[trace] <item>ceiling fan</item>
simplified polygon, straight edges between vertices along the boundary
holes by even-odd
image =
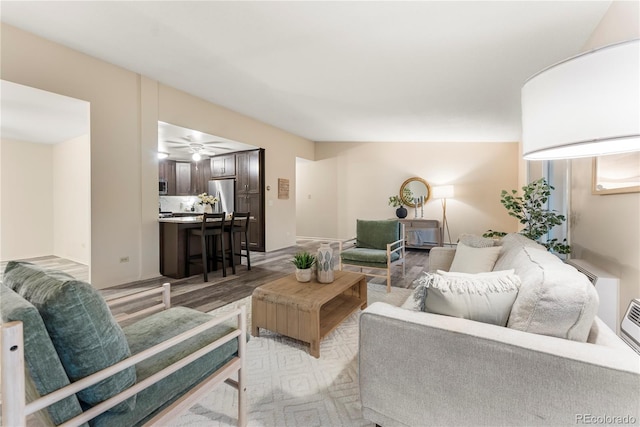
[[[165,140],[166,144],[178,145],[173,149],[182,150],[192,153],[192,157],[195,161],[197,156],[212,156],[216,154],[220,151],[235,151],[234,147],[227,147],[223,146],[230,143],[219,141],[195,141],[191,134],[184,137],[179,137],[180,140]]]

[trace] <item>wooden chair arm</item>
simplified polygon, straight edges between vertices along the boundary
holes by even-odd
[[[170,283],[165,283],[159,287],[137,292],[122,296],[115,296],[105,297],[105,300],[110,309],[120,305],[141,299],[158,294],[162,294],[162,303],[157,304],[137,311],[132,313],[122,313],[114,316],[117,321],[120,322],[145,315],[151,314],[158,311],[165,310],[171,307]]]

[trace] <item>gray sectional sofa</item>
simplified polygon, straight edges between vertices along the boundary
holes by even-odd
[[[362,409],[364,417],[382,426],[574,425],[587,424],[638,424],[640,420],[640,357],[595,315],[597,304],[586,277],[537,244],[518,235],[504,238],[494,270],[513,270],[522,282],[505,326],[377,303],[368,307],[360,316],[359,377]],[[448,270],[455,256],[456,248],[433,248],[430,254],[429,271]]]
[[[43,425],[57,425],[76,417],[79,425],[104,426],[136,426],[157,418],[166,423],[164,416],[174,416],[179,408],[170,406],[180,399],[185,403],[207,390],[206,384],[214,385],[233,377],[233,382],[239,390],[239,425],[247,421],[241,370],[243,364],[242,353],[247,336],[243,309],[238,310],[237,322],[218,322],[213,316],[183,307],[167,308],[121,328],[112,315],[106,302],[90,284],[76,280],[62,272],[47,271],[26,262],[8,262],[0,290],[3,331],[3,372],[3,425],[22,425],[25,414],[23,398],[28,404],[63,388],[67,395],[36,414]],[[181,366],[189,357],[194,357],[199,350],[202,354],[192,362]],[[75,391],[70,388],[88,381],[87,386]],[[142,297],[154,300],[147,290]],[[104,379],[88,380],[103,373]],[[164,297],[168,306],[168,285]],[[129,367],[117,368],[124,363],[129,363]],[[170,346],[167,340],[175,340]]]

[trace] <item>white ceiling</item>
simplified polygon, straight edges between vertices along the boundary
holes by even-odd
[[[515,141],[520,139],[520,89],[527,78],[541,69],[579,52],[607,10],[611,1],[469,1],[377,1],[246,2],[242,1],[158,2],[58,2],[2,1],[2,21],[133,71],[314,141]]]
[[[54,144],[72,139],[79,136],[89,134],[90,128],[89,106],[88,102],[64,96],[3,80],[0,80],[1,106],[0,133],[3,139],[41,143]]]

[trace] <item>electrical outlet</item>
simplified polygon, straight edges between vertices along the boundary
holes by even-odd
[[[129,261],[129,256],[125,256],[120,258],[120,263],[128,263]]]

